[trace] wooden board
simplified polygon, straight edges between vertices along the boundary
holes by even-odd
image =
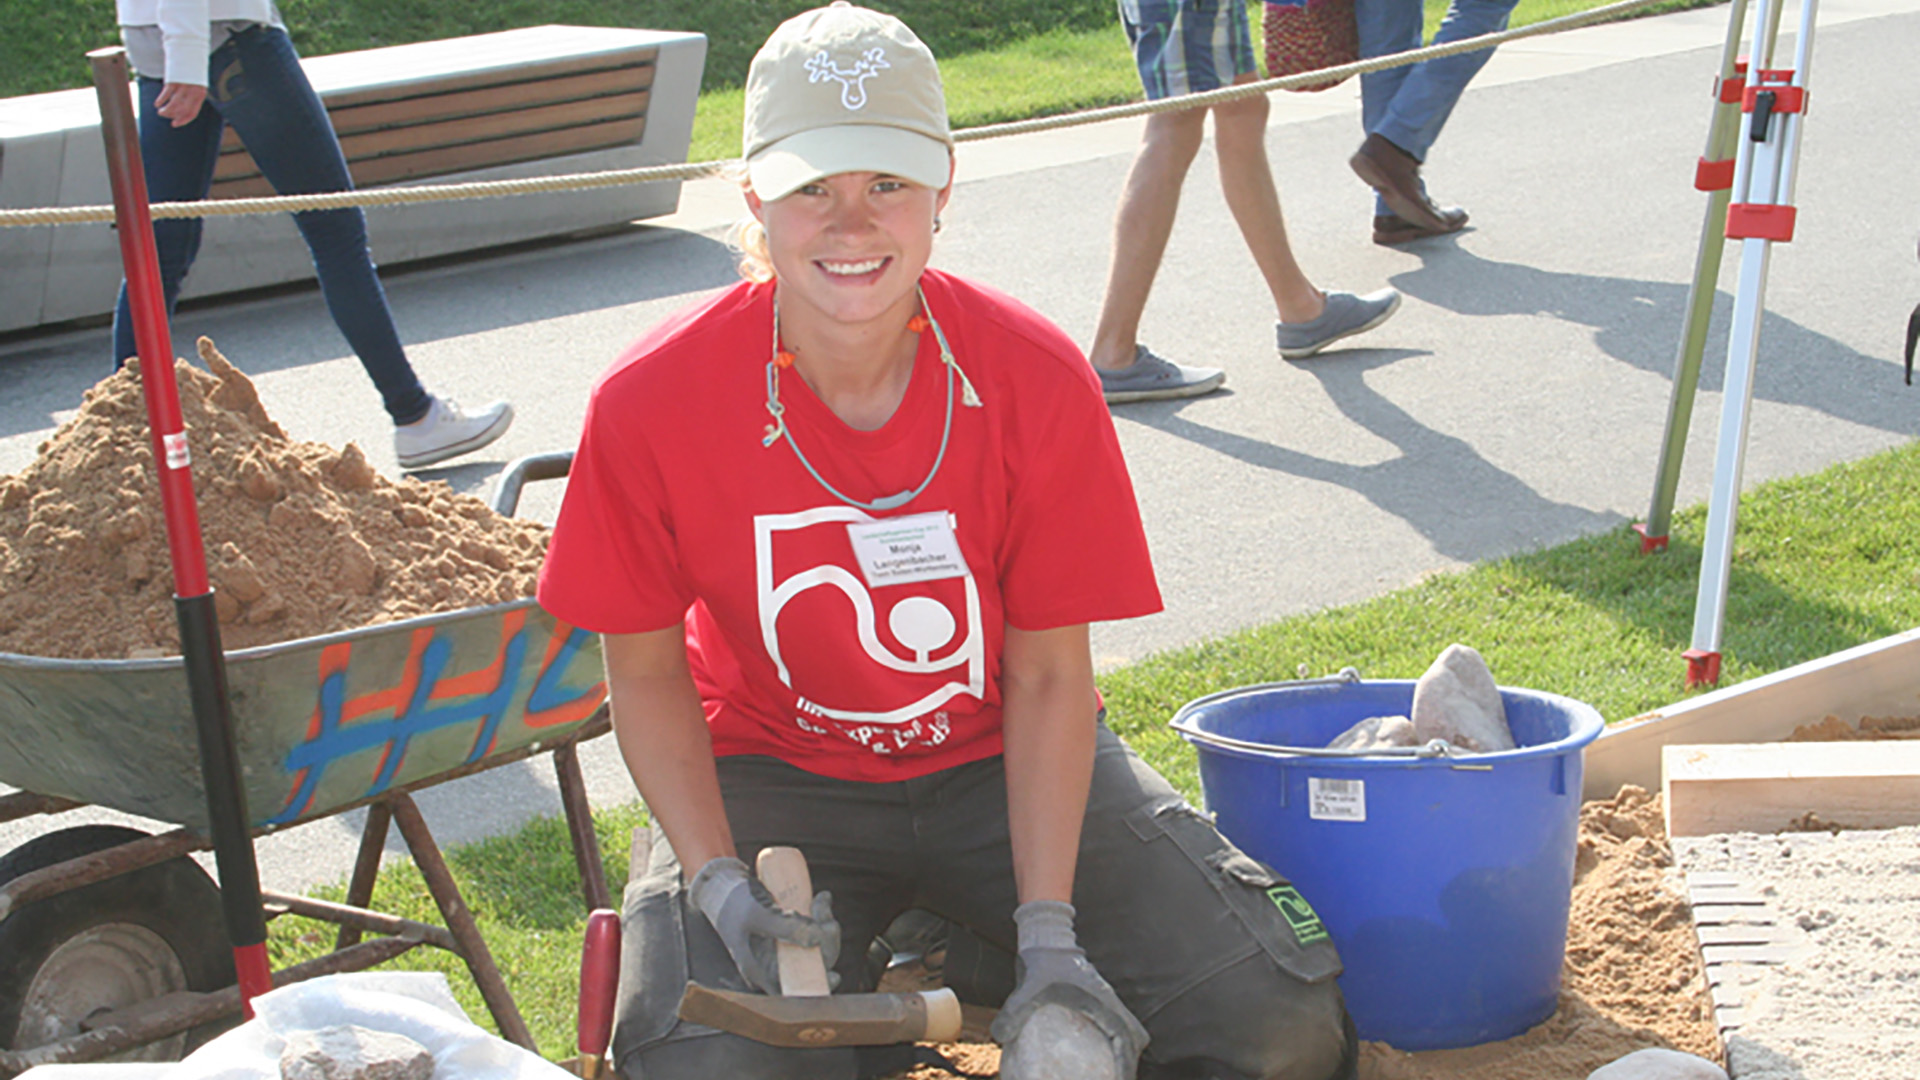
[[[1670,745],[1663,748],[1663,787],[1669,836],[1698,836],[1734,832],[1775,833],[1793,828],[1810,814],[1825,825],[1861,828],[1884,828],[1920,824],[1920,743],[1881,742]]]
[[[1612,725],[1584,754],[1584,798],[1610,798],[1626,783],[1653,790],[1661,785],[1661,748],[1670,744],[1760,743],[1784,739],[1802,724],[1816,723],[1830,713],[1851,724],[1864,715],[1899,716],[1920,714],[1920,629],[1914,629],[1677,703]]]

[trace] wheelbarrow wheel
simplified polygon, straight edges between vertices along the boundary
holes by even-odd
[[[175,992],[216,990],[235,982],[232,954],[225,939],[218,888],[194,860],[183,856],[24,905],[0,921],[0,1045],[20,1051],[79,1034],[84,1018]],[[84,825],[41,835],[0,858],[0,885],[36,870],[146,837],[144,832],[113,825]],[[109,1061],[175,1061],[222,1028],[211,1025],[121,1053]]]

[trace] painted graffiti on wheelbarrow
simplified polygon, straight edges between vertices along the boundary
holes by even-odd
[[[377,795],[393,784],[414,738],[465,724],[473,728],[463,764],[476,762],[496,750],[504,724],[516,724],[535,731],[585,721],[607,697],[604,679],[595,678],[581,689],[569,684],[568,672],[593,637],[588,631],[556,623],[519,709],[514,708],[528,680],[526,610],[507,612],[490,664],[459,674],[448,671],[454,648],[447,626],[423,627],[413,632],[400,678],[390,686],[348,697],[348,684],[356,642],[346,641],[329,646],[320,653],[318,701],[305,738],[288,753],[284,765],[292,776],[290,793],[282,810],[268,821],[278,825],[298,820],[309,813],[321,783],[330,768],[348,768],[342,762],[376,748],[381,751],[365,796]],[[598,654],[588,653],[598,676]]]

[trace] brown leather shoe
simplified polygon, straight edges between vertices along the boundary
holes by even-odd
[[[1460,207],[1438,209],[1439,215],[1448,227],[1441,229],[1432,229],[1417,225],[1393,214],[1376,215],[1373,220],[1373,242],[1381,245],[1392,246],[1430,237],[1450,234],[1464,228],[1469,218],[1467,212]]]
[[[1359,149],[1350,159],[1350,166],[1361,179],[1378,192],[1395,215],[1408,222],[1437,234],[1452,231],[1442,213],[1422,191],[1419,180],[1420,163],[1405,151],[1378,134],[1369,134]]]

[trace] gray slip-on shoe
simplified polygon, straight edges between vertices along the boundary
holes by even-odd
[[[1277,350],[1283,358],[1298,359],[1312,356],[1336,341],[1372,329],[1387,320],[1401,304],[1401,294],[1389,287],[1365,295],[1329,290],[1325,293],[1325,308],[1319,317],[1304,323],[1276,322]]]
[[[1220,387],[1225,382],[1225,373],[1222,369],[1184,366],[1155,355],[1146,345],[1137,345],[1134,362],[1120,370],[1097,369],[1106,403],[1113,404],[1149,400],[1181,398],[1204,395]]]

